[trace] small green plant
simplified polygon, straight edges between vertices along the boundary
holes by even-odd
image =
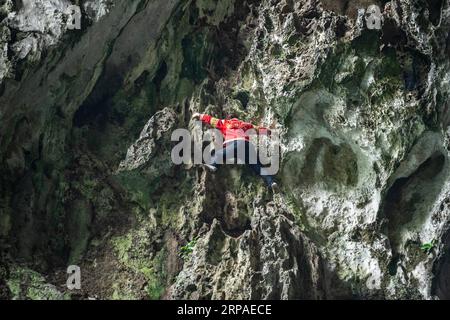
[[[436,245],[436,241],[434,240],[433,240],[429,243],[425,243],[420,246],[422,247],[420,247],[423,252],[427,254],[431,253],[433,249],[434,249]]]
[[[194,248],[197,243],[198,238],[194,238],[193,240],[189,242],[184,246],[183,245],[180,249],[180,256],[185,259],[193,252]]]

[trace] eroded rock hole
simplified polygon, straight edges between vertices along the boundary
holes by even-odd
[[[313,141],[308,150],[302,166],[301,153],[292,153],[287,156],[285,165],[283,167],[283,175],[288,184],[294,186],[321,184],[328,189],[333,190],[337,190],[343,187],[347,187],[356,186],[358,179],[358,169],[357,158],[351,147],[345,143],[338,145],[333,144],[328,138],[318,138]]]
[[[439,25],[441,17],[442,8],[443,0],[427,0],[428,7],[429,13],[429,19],[432,23],[435,26]]]
[[[221,181],[220,185],[215,181],[208,182],[208,184],[211,188],[207,190],[208,197],[203,211],[200,217],[203,222],[209,225],[213,225],[215,219],[219,222],[223,233],[234,238],[238,238],[248,230],[252,230],[251,223],[251,208],[246,200],[230,191],[224,191],[224,185],[228,185],[226,174],[222,170],[218,174]],[[229,187],[225,187],[225,190],[229,190]]]
[[[245,91],[240,91],[235,95],[235,99],[239,100],[241,103],[243,108],[246,109],[247,109],[250,100],[250,96],[249,92]]]
[[[404,230],[422,223],[426,217],[436,197],[440,190],[442,183],[440,179],[435,179],[443,169],[446,161],[445,156],[440,153],[435,153],[417,168],[415,172],[408,177],[401,178],[397,179],[387,193],[385,198],[385,202],[383,208],[383,216],[388,219],[388,223],[387,230],[393,252],[397,253],[398,249],[401,244],[401,237]],[[409,226],[412,222],[413,225]]]

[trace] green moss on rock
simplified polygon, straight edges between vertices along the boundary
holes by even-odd
[[[61,292],[53,285],[49,284],[43,276],[33,270],[17,267],[10,272],[10,277],[7,281],[7,284],[12,295],[12,299],[17,300],[65,300],[70,299],[70,295]]]

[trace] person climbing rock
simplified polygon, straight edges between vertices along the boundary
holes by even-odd
[[[278,191],[278,185],[275,181],[273,175],[265,175],[263,172],[263,167],[257,153],[257,149],[254,144],[250,141],[249,130],[254,130],[259,134],[271,135],[271,130],[267,128],[254,125],[250,123],[242,121],[236,118],[228,119],[219,119],[206,114],[195,113],[192,117],[193,120],[199,120],[220,131],[224,137],[223,148],[216,151],[210,163],[204,165],[213,172],[217,171],[219,164],[228,163],[231,158],[240,160],[239,163],[243,163],[247,165],[257,174],[261,176],[269,188],[276,192]]]

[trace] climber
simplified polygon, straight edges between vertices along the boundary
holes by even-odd
[[[224,138],[223,148],[215,152],[211,162],[204,165],[213,172],[217,171],[219,164],[225,163],[224,159],[228,159],[231,157],[237,158],[242,162],[249,166],[255,173],[261,176],[269,188],[276,193],[278,190],[278,185],[274,180],[274,175],[263,175],[263,166],[257,154],[257,149],[250,139],[248,132],[253,129],[257,131],[260,134],[272,135],[270,129],[253,125],[253,124],[242,121],[235,118],[229,119],[219,119],[206,114],[195,113],[192,117],[193,120],[199,120],[220,131]],[[242,154],[237,150],[243,150]],[[245,159],[239,158],[240,157],[245,157]],[[253,159],[257,161],[250,161]]]

